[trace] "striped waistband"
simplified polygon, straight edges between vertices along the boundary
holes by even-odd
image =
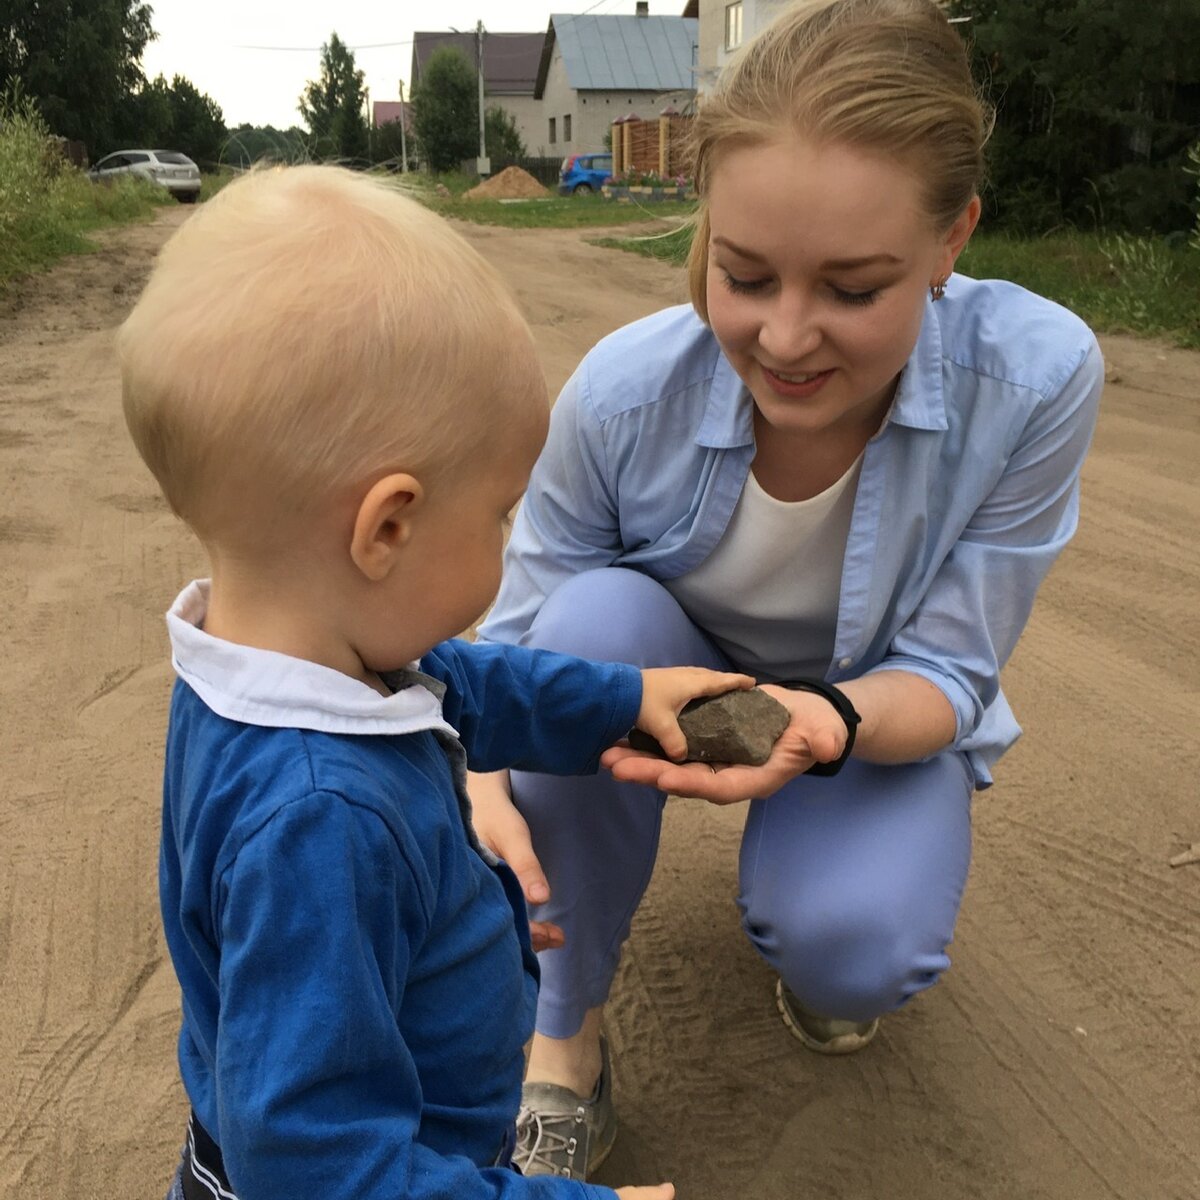
[[[220,1149],[192,1112],[189,1118],[186,1141],[181,1169],[183,1200],[238,1200],[226,1176]]]

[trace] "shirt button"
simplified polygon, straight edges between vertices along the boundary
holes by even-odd
[[[846,669],[853,665],[853,660],[849,657],[844,657],[838,660],[838,665],[839,669]]]

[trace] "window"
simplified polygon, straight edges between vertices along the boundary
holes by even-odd
[[[572,139],[572,118],[569,114],[563,116],[563,141],[569,143]]]
[[[556,118],[550,117],[548,123],[549,126],[548,135],[549,144],[553,145],[557,143],[556,128]]]
[[[737,0],[737,2],[727,5],[725,9],[725,48],[728,52],[741,46],[743,35],[743,6],[741,0]]]

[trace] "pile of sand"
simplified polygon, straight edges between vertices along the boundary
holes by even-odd
[[[510,166],[491,178],[464,193],[465,199],[529,199],[549,196],[549,191],[527,172],[517,166]]]

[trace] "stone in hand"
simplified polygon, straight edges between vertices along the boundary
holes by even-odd
[[[687,740],[687,761],[759,766],[766,762],[776,741],[789,724],[790,716],[786,708],[767,693],[756,689],[733,691],[714,697],[704,697],[691,701],[680,713],[679,724]],[[631,748],[666,757],[658,740],[634,728],[628,738]]]

